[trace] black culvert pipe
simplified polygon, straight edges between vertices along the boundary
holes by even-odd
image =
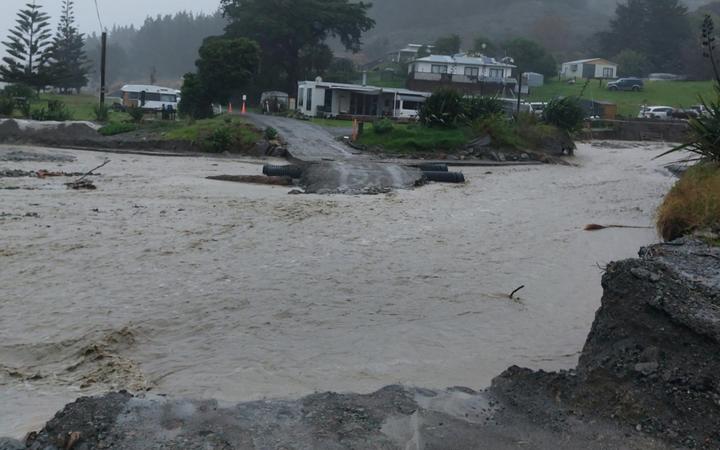
[[[431,181],[449,183],[464,183],[465,179],[464,174],[460,172],[450,172],[432,171],[427,172],[423,172],[423,174],[427,180]]]
[[[446,164],[420,164],[415,166],[424,172],[448,172],[448,165]]]
[[[283,176],[290,177],[296,179],[302,177],[302,168],[298,166],[290,165],[285,166],[269,165],[263,165],[263,174],[269,176]]]

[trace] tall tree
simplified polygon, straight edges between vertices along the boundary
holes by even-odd
[[[8,56],[3,58],[4,65],[0,65],[0,78],[7,82],[16,83],[24,83],[40,89],[46,85],[47,77],[45,70],[48,57],[48,48],[50,44],[49,15],[41,11],[41,6],[36,4],[34,0],[26,5],[26,8],[19,11],[17,15],[17,25],[9,31],[9,36],[4,43]]]
[[[687,8],[677,0],[628,0],[627,4],[618,4],[614,17],[611,21],[609,30],[599,33],[598,38],[605,57],[609,57],[618,54],[623,50],[628,49],[646,55],[650,62],[651,70],[658,71],[676,71],[682,67],[681,58],[683,47],[687,45],[692,36]]]
[[[226,30],[229,37],[247,37],[259,43],[263,53],[263,77],[275,75],[270,71],[276,68],[284,72],[284,83],[288,92],[294,94],[303,66],[303,50],[323,44],[329,37],[336,37],[346,49],[355,52],[360,50],[362,34],[374,27],[374,21],[366,15],[372,4],[363,2],[351,2],[347,0],[221,0],[221,6],[224,13],[231,21]]]
[[[472,53],[476,55],[481,55],[493,57],[497,56],[497,47],[493,40],[485,36],[478,36],[474,38],[473,44]]]
[[[456,34],[450,34],[452,35],[443,36],[437,39],[434,45],[433,52],[434,54],[443,55],[454,55],[460,52],[461,44],[461,37]]]
[[[557,63],[555,59],[546,49],[536,42],[523,38],[517,38],[506,42],[503,46],[507,55],[512,57],[518,67],[518,70],[522,72],[537,72],[549,77],[557,75]]]
[[[84,35],[79,32],[75,25],[74,5],[72,0],[64,0],[57,31],[49,50],[50,63],[48,68],[51,84],[66,93],[71,90],[78,91],[88,83],[89,64],[84,49],[85,42]]]
[[[208,37],[204,42],[199,51],[200,58],[196,62],[199,80],[205,87],[207,93],[212,100],[222,104],[226,103],[231,96],[238,93],[252,78],[257,71],[260,61],[260,51],[257,43],[245,38]]]

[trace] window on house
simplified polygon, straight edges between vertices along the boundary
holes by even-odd
[[[494,69],[492,68],[489,70],[489,74],[490,78],[503,78],[503,70],[501,69]]]
[[[577,72],[578,70],[578,64],[573,64],[570,66],[570,70],[573,72]]]
[[[614,78],[614,73],[613,68],[607,67],[605,68],[603,68],[603,78]]]
[[[465,72],[465,76],[472,77],[478,77],[479,73],[479,68],[477,67],[465,67],[464,72]]]
[[[313,92],[312,88],[308,88],[307,90],[306,109],[307,111],[311,111],[312,109],[312,92]]]
[[[431,71],[434,73],[444,74],[448,73],[448,66],[446,65],[432,65]]]
[[[303,88],[301,88],[299,92],[299,105],[300,107],[304,106],[305,89]]]
[[[421,106],[421,102],[405,101],[403,103],[403,109],[405,110],[409,110],[418,111]]]

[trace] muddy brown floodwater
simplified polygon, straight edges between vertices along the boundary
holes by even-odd
[[[84,192],[65,190],[63,179],[0,178],[0,436],[21,437],[78,396],[124,388],[233,402],[263,398],[295,397],[323,390],[370,392],[393,382],[439,389],[458,385],[481,389],[511,364],[546,369],[573,368],[601,299],[601,267],[610,261],[634,256],[640,246],[658,241],[653,229],[612,229],[596,232],[581,231],[586,223],[651,225],[658,202],[674,181],[653,157],[665,149],[662,145],[611,144],[578,146],[577,167],[465,168],[467,185],[435,185],[378,196],[287,195],[289,188],[237,184],[206,180],[207,175],[261,173],[260,162],[207,158],[168,158],[29,148],[22,151],[75,156],[76,161],[0,161],[0,169],[82,172],[108,157],[113,160],[93,180],[99,190]],[[508,300],[507,293],[524,284],[517,301]]]

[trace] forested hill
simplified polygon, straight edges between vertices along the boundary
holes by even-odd
[[[222,34],[227,23],[220,13],[209,15],[196,15],[184,12],[173,15],[149,17],[141,27],[115,27],[109,31],[108,44],[108,79],[111,87],[115,88],[124,83],[148,83],[152,82],[162,83],[171,87],[180,86],[182,74],[195,70],[194,64],[198,56],[198,50],[205,37]],[[86,43],[86,51],[93,67],[91,76],[96,82],[99,78],[100,40],[97,35],[90,35]]]
[[[539,38],[552,46],[561,47],[550,49],[556,52],[563,52],[578,48],[580,43],[606,27],[610,17],[614,14],[618,0],[376,0],[371,13],[377,24],[376,28],[365,37],[367,51],[373,56],[377,56],[407,42],[432,43],[437,37],[450,33],[458,33],[469,47],[476,36],[483,36],[496,41],[518,36]],[[709,0],[684,0],[685,4],[692,10]]]

